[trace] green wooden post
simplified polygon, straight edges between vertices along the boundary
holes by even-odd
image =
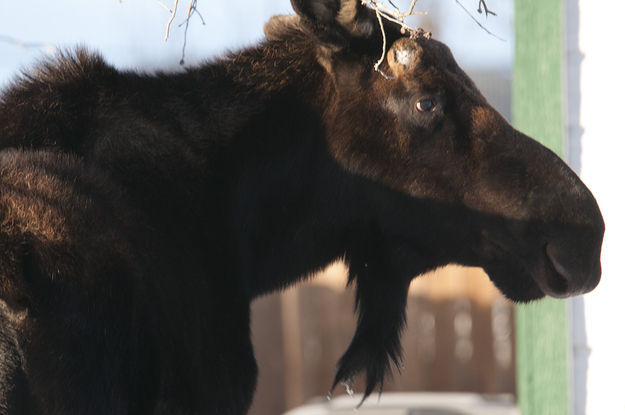
[[[513,117],[516,128],[537,139],[562,156],[564,152],[565,137],[564,132],[563,49],[563,0],[515,0],[515,60],[512,95]],[[517,384],[519,405],[523,415],[563,415],[569,413],[569,347],[568,306],[567,301],[548,299],[525,305],[519,305],[516,310],[517,356]]]

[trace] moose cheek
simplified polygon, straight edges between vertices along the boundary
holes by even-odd
[[[418,115],[411,117],[408,128],[409,128],[412,139],[414,154],[421,154],[425,151],[440,153],[442,158],[447,158],[447,162],[452,161],[448,159],[454,151],[455,131],[452,125],[446,121],[444,117],[432,116],[432,114],[425,114],[423,117]],[[446,168],[446,163],[439,167]]]

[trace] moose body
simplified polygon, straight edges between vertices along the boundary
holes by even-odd
[[[389,46],[383,76],[374,69],[383,40],[375,13],[356,0],[292,0],[297,15],[274,17],[265,27],[267,39],[259,45],[180,73],[148,75],[115,70],[96,55],[80,50],[41,65],[5,90],[0,101],[0,407],[0,414],[187,414],[244,415],[251,404],[257,373],[249,332],[249,304],[254,298],[293,284],[340,257],[348,263],[359,315],[355,336],[339,363],[334,386],[364,371],[368,396],[401,358],[400,340],[409,281],[424,272],[451,263],[483,267],[500,290],[513,301],[577,295],[594,288],[599,280],[603,221],[592,194],[556,155],[513,128],[490,106],[440,42],[422,37],[406,37],[389,23],[384,27]]]

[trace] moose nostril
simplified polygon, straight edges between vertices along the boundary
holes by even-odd
[[[558,297],[565,297],[583,294],[590,291],[595,288],[599,281],[601,272],[600,264],[590,263],[591,256],[587,254],[576,252],[575,247],[567,246],[567,244],[559,245],[555,243],[547,243],[545,247],[545,254],[554,272],[550,274],[548,272],[545,281],[548,286],[548,294]]]
[[[557,250],[553,248],[553,245],[548,243],[545,248],[547,256],[556,272],[567,281],[572,281],[573,277],[570,272],[560,261],[557,257]]]
[[[557,259],[553,245],[547,244],[545,247],[545,253],[548,263],[547,268],[541,278],[537,281],[545,293],[556,298],[565,298],[572,294],[570,292],[575,290],[572,283],[574,279],[572,273],[565,267],[561,261]]]

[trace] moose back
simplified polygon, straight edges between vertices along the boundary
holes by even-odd
[[[404,36],[392,23],[383,24],[388,47],[379,72],[374,69],[384,39],[375,13],[357,0],[291,0],[296,15],[275,17],[265,25],[266,41],[179,74],[120,72],[84,50],[64,54],[17,78],[0,98],[0,414],[187,414],[244,415],[252,402],[257,370],[249,334],[249,306],[253,298],[291,285],[340,257],[349,265],[349,281],[355,285],[358,323],[352,342],[339,362],[333,385],[363,373],[367,396],[401,359],[400,335],[403,327],[409,281],[426,271],[452,263],[483,267],[495,285],[512,301],[525,302],[547,295],[560,298],[586,293],[598,284],[604,224],[592,194],[558,156],[513,128],[486,101],[441,42],[421,36]]]

